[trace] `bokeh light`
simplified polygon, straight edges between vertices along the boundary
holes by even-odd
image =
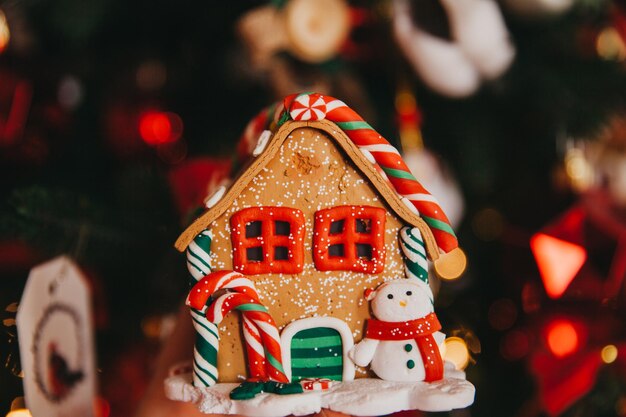
[[[565,357],[575,352],[579,348],[580,339],[577,331],[572,322],[566,319],[556,319],[547,326],[547,344],[552,354],[558,357]]]
[[[603,347],[601,351],[601,357],[603,362],[607,364],[609,364],[613,362],[617,359],[618,354],[618,350],[616,346],[611,344]]]
[[[5,13],[0,9],[0,53],[2,53],[7,47],[9,43],[10,39],[10,31],[8,23],[6,17]]]
[[[444,345],[445,345],[444,360],[453,363],[457,370],[462,370],[466,368],[469,362],[470,357],[467,345],[463,339],[459,337],[450,337],[445,340]]]
[[[595,173],[593,165],[586,157],[584,149],[574,146],[567,150],[565,157],[565,171],[573,189],[579,192],[582,192],[590,188],[595,183]]]
[[[612,27],[607,27],[601,31],[596,40],[596,51],[600,57],[606,60],[623,61],[626,57],[626,46],[618,31]]]
[[[30,412],[25,406],[24,397],[16,397],[12,402],[10,408],[11,411],[5,417],[32,417]]]
[[[109,417],[110,415],[110,410],[111,408],[109,402],[102,397],[101,396],[97,396],[94,401],[94,407],[95,417]]]
[[[81,83],[75,76],[68,75],[61,80],[57,94],[59,104],[65,108],[70,110],[76,108],[81,103],[83,96],[83,88]]]
[[[139,121],[139,131],[143,141],[152,146],[175,142],[182,136],[183,128],[183,123],[180,117],[176,114],[171,112],[155,111],[149,111],[141,114]]]
[[[32,417],[32,415],[28,409],[17,409],[9,412],[6,416],[7,417]]]
[[[558,298],[563,294],[586,260],[587,256],[586,250],[580,246],[543,233],[537,233],[531,239],[530,245],[538,266],[548,296],[554,299]]]

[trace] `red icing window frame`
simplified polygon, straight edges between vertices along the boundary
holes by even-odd
[[[233,250],[233,264],[234,270],[243,274],[250,275],[273,273],[281,273],[294,274],[302,272],[304,263],[304,243],[305,221],[302,211],[293,208],[264,206],[248,208],[239,211],[230,218],[231,230],[231,239]],[[252,237],[246,237],[246,226],[253,222],[261,222],[260,235]],[[248,260],[248,249],[255,250],[261,248],[262,260]],[[285,222],[289,224],[289,234],[279,234],[277,222]],[[287,249],[287,259],[276,259],[276,250],[280,247]]]
[[[315,265],[318,270],[324,271],[341,270],[377,274],[383,272],[385,263],[385,248],[384,244],[385,232],[386,210],[380,207],[362,206],[339,206],[318,211],[315,214],[313,245],[313,256]],[[357,245],[359,244],[371,247],[371,255],[366,257],[359,255]],[[339,255],[332,255],[330,247],[334,245],[343,245],[343,253]],[[369,229],[358,231],[357,222],[362,220],[369,224]],[[341,231],[332,231],[334,222],[343,222]]]

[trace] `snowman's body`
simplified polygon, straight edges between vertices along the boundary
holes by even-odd
[[[414,340],[408,340],[406,341],[380,341],[378,345],[374,356],[371,363],[371,368],[381,379],[397,381],[422,381],[425,377],[425,371],[421,355]]]
[[[370,369],[381,379],[392,381],[423,381],[425,377],[425,369],[421,353],[415,339],[397,340],[380,340],[366,337],[354,347],[350,354],[353,361],[360,366],[370,365]],[[424,317],[433,312],[433,308],[430,298],[430,290],[412,280],[399,280],[389,282],[380,287],[372,298],[372,309],[375,317],[380,320],[395,323],[400,323]],[[436,331],[433,335],[438,350],[446,335]]]

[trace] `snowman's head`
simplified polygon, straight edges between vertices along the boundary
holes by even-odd
[[[381,285],[374,291],[370,291],[366,293],[366,298],[371,301],[371,306],[373,314],[378,320],[392,322],[402,322],[421,318],[426,316],[434,311],[432,303],[432,293],[428,285],[418,280],[400,279],[387,282]]]

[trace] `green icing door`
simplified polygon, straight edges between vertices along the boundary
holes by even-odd
[[[343,370],[343,355],[342,340],[338,331],[331,328],[322,327],[303,330],[295,334],[291,341],[291,361],[292,381],[296,382],[306,378],[326,378],[334,380],[342,380]]]

